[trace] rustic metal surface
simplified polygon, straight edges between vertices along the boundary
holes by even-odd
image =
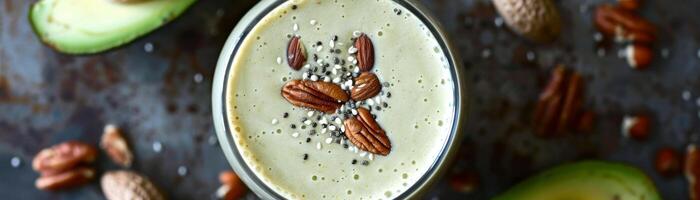
[[[649,70],[633,71],[619,58],[615,47],[608,48],[603,56],[599,56],[593,39],[595,31],[590,19],[594,4],[613,0],[559,0],[564,26],[562,37],[552,44],[540,45],[528,42],[515,35],[502,24],[489,1],[455,0],[422,0],[437,15],[458,46],[467,68],[471,102],[466,137],[462,151],[453,171],[476,170],[481,176],[480,186],[471,194],[461,194],[451,190],[446,182],[442,180],[426,198],[455,199],[469,198],[485,199],[501,192],[534,172],[567,161],[593,158],[626,162],[639,167],[649,174],[661,191],[665,199],[687,199],[686,181],[681,177],[663,178],[654,172],[651,161],[655,150],[663,146],[670,146],[683,151],[686,144],[696,141],[700,132],[700,102],[696,102],[700,95],[700,60],[698,56],[700,45],[700,21],[696,16],[700,6],[699,1],[647,1],[641,14],[660,26],[660,41],[654,46],[658,56]],[[133,43],[103,54],[87,56],[70,56],[57,53],[41,44],[33,34],[26,18],[31,1],[5,0],[0,4],[0,196],[5,199],[103,199],[97,181],[86,187],[64,192],[52,193],[39,191],[32,186],[37,174],[30,169],[31,158],[42,148],[69,139],[75,139],[97,144],[103,125],[111,121],[124,127],[136,154],[135,170],[147,175],[173,199],[209,199],[218,185],[217,174],[228,166],[214,137],[211,119],[210,99],[211,79],[218,54],[228,33],[242,14],[256,2],[252,0],[227,1],[221,0],[200,1],[176,21]],[[552,67],[559,62],[582,73],[586,82],[585,107],[594,110],[598,115],[594,134],[572,134],[561,138],[541,139],[532,136],[530,124],[533,104]],[[649,112],[654,118],[652,136],[645,142],[630,141],[620,136],[620,121],[626,113]],[[102,155],[96,165],[101,171],[118,168]],[[159,144],[163,147],[159,153],[153,149]],[[691,94],[689,100],[683,97],[684,92]]]

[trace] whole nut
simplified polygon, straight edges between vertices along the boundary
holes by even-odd
[[[651,63],[654,52],[648,46],[640,44],[632,44],[627,46],[626,51],[625,49],[627,61],[630,67],[634,68],[639,70],[647,68],[650,63]]]
[[[42,150],[34,158],[32,164],[33,170],[44,173],[56,173],[68,170],[82,163],[91,163],[96,159],[97,151],[92,145],[77,141],[67,141]]]
[[[314,109],[327,113],[332,113],[342,105],[342,103],[348,101],[349,97],[339,85],[333,83],[320,81],[300,80],[292,80],[284,85],[281,92],[283,97],[289,102],[296,106]]]
[[[344,122],[346,136],[350,142],[360,149],[371,153],[385,156],[389,154],[391,150],[391,144],[385,132],[374,119],[371,114],[366,108],[361,107],[357,109],[358,115],[354,117],[347,118]]]
[[[622,127],[622,132],[623,136],[634,139],[639,140],[643,140],[647,138],[649,134],[650,124],[650,118],[645,115],[638,115],[634,116],[625,116],[623,120]]]
[[[102,149],[104,149],[109,157],[116,163],[124,167],[129,167],[133,161],[133,155],[129,148],[127,143],[120,130],[113,124],[108,124],[110,125],[105,126],[100,145]]]
[[[364,72],[354,79],[355,86],[350,91],[351,100],[352,99],[355,101],[362,101],[373,97],[380,93],[382,86],[377,76],[370,72]]]
[[[355,41],[354,45],[357,50],[357,56],[358,66],[361,72],[365,72],[370,71],[374,67],[375,57],[374,52],[374,48],[372,42],[369,37],[365,34],[361,34]]]
[[[680,174],[682,165],[681,164],[681,159],[679,153],[674,149],[669,147],[665,147],[660,149],[656,152],[655,159],[655,163],[654,161],[656,171],[660,174],[667,177],[671,177]]]
[[[559,35],[561,28],[561,20],[554,2],[550,0],[493,0],[494,5],[505,21],[511,29],[531,40],[539,42],[548,42],[554,40]]]
[[[36,180],[35,185],[38,189],[45,190],[57,190],[66,189],[74,187],[83,185],[87,183],[93,179],[95,175],[95,170],[91,168],[85,167],[78,167],[76,168],[61,172],[49,174],[45,174],[40,177]]]
[[[153,183],[146,178],[136,173],[129,171],[119,170],[121,171],[111,171],[104,174],[101,179],[101,186],[106,199],[111,200],[128,200],[132,199],[155,200],[160,200],[164,199],[163,195],[158,190]]]

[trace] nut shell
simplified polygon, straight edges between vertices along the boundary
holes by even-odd
[[[106,199],[111,200],[161,200],[165,199],[152,182],[151,182],[145,177],[130,171],[121,170],[119,171],[112,171],[104,174],[101,179],[101,186]]]
[[[511,29],[529,39],[538,42],[546,42],[554,40],[559,34],[561,30],[561,20],[557,9],[554,3],[550,0],[493,0],[494,5],[505,21]]]

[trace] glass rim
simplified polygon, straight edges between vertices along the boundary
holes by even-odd
[[[228,113],[227,96],[229,76],[236,55],[243,40],[263,17],[288,0],[262,0],[255,5],[238,23],[229,36],[218,60],[212,88],[212,104],[216,134],[222,149],[229,163],[245,184],[257,195],[265,199],[286,199],[261,180],[248,165],[240,153],[233,137],[231,130]],[[427,13],[427,9],[414,0],[392,0],[411,13],[421,21],[435,38],[441,49],[447,61],[454,88],[453,93],[453,108],[452,125],[449,136],[443,145],[438,156],[420,178],[395,198],[404,199],[419,196],[425,193],[430,187],[445,171],[445,166],[451,162],[458,149],[461,140],[463,127],[462,120],[466,119],[465,108],[467,104],[467,99],[464,95],[466,90],[465,80],[463,76],[461,59],[456,54],[455,50],[439,22],[431,15]]]

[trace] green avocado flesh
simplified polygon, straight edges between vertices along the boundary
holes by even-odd
[[[61,52],[72,54],[81,54],[96,53],[122,45],[152,31],[178,16],[197,0],[145,0],[129,3],[120,3],[115,0],[40,0],[31,7],[29,17],[35,31],[42,41]]]
[[[527,180],[518,184],[503,194],[493,199],[496,200],[642,200],[660,200],[661,198],[658,194],[653,183],[643,172],[637,169],[626,165],[614,163],[598,161],[585,161],[581,162],[562,165],[546,171]]]

